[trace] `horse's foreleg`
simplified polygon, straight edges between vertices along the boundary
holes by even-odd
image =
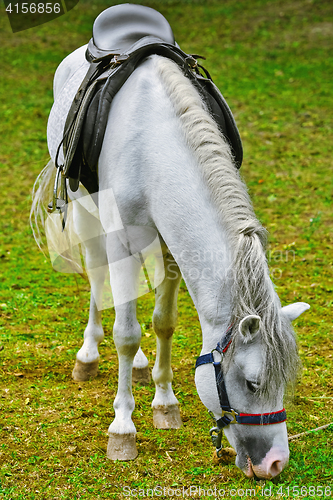
[[[177,298],[181,274],[177,265],[171,255],[168,254],[164,259],[165,269],[165,278],[162,284],[157,287],[155,298],[155,307],[153,315],[153,325],[157,338],[156,359],[152,374],[156,389],[155,397],[152,403],[153,411],[153,417],[154,427],[162,429],[177,428],[181,427],[182,423],[179,410],[179,403],[173,392],[172,385],[173,373],[171,367],[171,359],[172,337],[176,326],[177,318]]]
[[[91,291],[89,318],[88,323],[84,332],[84,342],[76,357],[76,362],[72,374],[74,380],[78,382],[81,381],[85,381],[95,377],[98,373],[99,355],[98,347],[104,338],[104,334],[101,319],[101,313],[98,309],[96,302],[102,299],[97,297],[102,293],[106,271],[104,267],[100,269],[96,269],[90,273]]]

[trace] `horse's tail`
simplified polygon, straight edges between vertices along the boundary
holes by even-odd
[[[57,217],[51,217],[47,210],[49,202],[52,201],[55,177],[56,173],[54,162],[51,159],[38,176],[34,184],[32,194],[32,204],[30,214],[30,224],[34,238],[40,250],[46,255],[46,247],[50,256],[53,267],[58,271],[68,273],[79,273],[84,279],[88,279],[82,268],[81,263],[81,254],[84,250],[76,244],[79,239],[75,231],[73,217],[72,203],[68,203],[65,228],[62,227],[62,219]],[[59,241],[65,238],[68,245],[65,249]]]
[[[52,200],[53,188],[56,171],[54,163],[51,159],[38,176],[34,184],[32,192],[32,204],[30,214],[30,224],[34,238],[40,250],[44,253],[45,245],[44,230],[48,212],[47,211],[47,205]]]

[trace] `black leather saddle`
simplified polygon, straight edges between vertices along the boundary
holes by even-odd
[[[122,4],[108,8],[99,15],[93,24],[93,37],[90,41],[86,53],[86,58],[90,63],[88,71],[77,92],[67,117],[62,143],[64,151],[65,162],[61,168],[63,176],[69,178],[71,190],[76,191],[80,180],[90,193],[98,192],[98,183],[97,164],[103,140],[111,103],[114,96],[139,64],[149,56],[155,54],[174,60],[200,92],[217,124],[231,145],[237,168],[241,166],[243,155],[242,144],[235,121],[227,103],[205,69],[197,63],[198,56],[189,55],[183,52],[175,42],[172,30],[168,22],[159,12],[145,6],[133,4]],[[199,71],[204,70],[205,76]],[[56,166],[59,166],[56,158]]]

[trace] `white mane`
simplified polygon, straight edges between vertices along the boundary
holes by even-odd
[[[266,347],[266,361],[262,376],[262,391],[268,396],[274,394],[274,388],[295,380],[299,361],[295,339],[291,326],[280,313],[281,305],[270,279],[266,256],[266,232],[256,217],[246,188],[234,163],[231,151],[228,143],[207,110],[205,105],[198,92],[173,61],[154,56],[156,68],[182,125],[188,145],[193,151],[202,170],[203,178],[210,190],[212,198],[223,224],[227,229],[234,254],[233,263],[229,272],[233,291],[233,316],[234,332],[238,332],[238,322],[248,314],[258,314],[261,318],[261,330],[263,342]]]

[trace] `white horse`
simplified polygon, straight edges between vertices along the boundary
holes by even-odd
[[[89,318],[73,374],[75,380],[84,380],[96,374],[99,360],[98,346],[104,338],[98,304],[105,275],[105,268],[108,264],[116,315],[113,334],[119,361],[118,391],[114,403],[115,417],[109,428],[109,441],[107,455],[110,459],[129,460],[138,456],[135,442],[136,430],[131,417],[135,405],[132,393],[132,370],[134,362],[137,375],[142,368],[147,375],[147,360],[140,349],[141,329],[136,317],[136,301],[141,259],[132,259],[128,265],[121,265],[129,254],[123,232],[114,237],[119,216],[121,229],[132,226],[157,230],[163,255],[165,278],[156,289],[153,325],[157,338],[156,360],[152,373],[156,391],[152,404],[155,427],[160,428],[178,428],[181,424],[178,401],[172,389],[171,348],[177,317],[177,297],[180,280],[183,276],[198,313],[202,330],[202,356],[212,352],[220,341],[224,350],[222,365],[229,409],[222,411],[212,359],[202,358],[196,370],[195,383],[201,401],[213,414],[217,422],[226,417],[225,436],[237,452],[236,464],[249,477],[270,478],[279,474],[288,463],[289,453],[286,423],[280,417],[274,425],[266,425],[265,414],[281,416],[286,385],[295,381],[299,360],[291,322],[310,306],[302,302],[282,307],[272,284],[265,255],[266,233],[256,218],[246,189],[235,166],[229,146],[210,115],[197,91],[173,61],[152,55],[134,71],[113,100],[98,166],[99,188],[97,217],[78,202],[73,209],[74,230],[84,244],[92,291]],[[51,113],[48,128],[49,149],[53,162],[69,105],[87,69],[82,46],[59,65],[54,82],[55,104],[67,101],[60,120]],[[52,161],[42,174],[42,184],[35,197],[34,210],[38,212],[38,205],[54,170]],[[88,194],[81,185],[76,193],[68,192],[72,201]],[[252,423],[236,422],[236,415],[255,418]],[[221,361],[221,354],[213,352],[214,361]]]

